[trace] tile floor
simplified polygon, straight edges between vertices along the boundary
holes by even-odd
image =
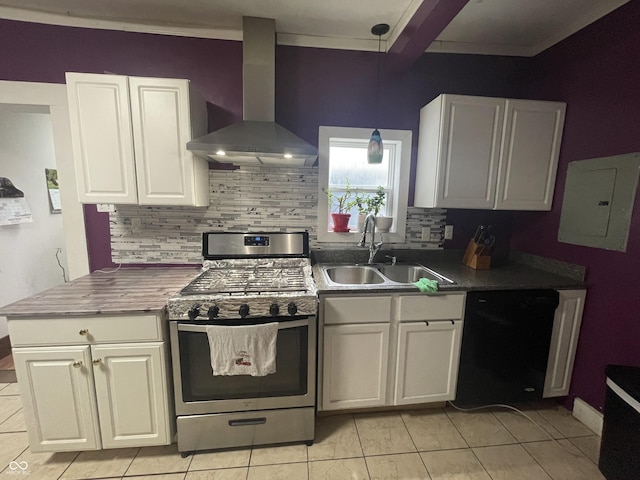
[[[315,443],[309,447],[303,444],[212,452],[201,452],[183,459],[174,446],[137,448],[83,452],[34,454],[29,451],[17,384],[0,384],[0,476],[0,480],[17,478],[74,480],[101,478],[163,480],[384,480],[402,479],[459,480],[578,480],[604,479],[597,467],[600,439],[562,408],[550,402],[529,406],[524,410],[558,442],[552,441],[525,418],[514,412],[503,410],[462,413],[451,408],[330,416],[318,418]]]

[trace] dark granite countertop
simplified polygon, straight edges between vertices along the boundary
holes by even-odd
[[[201,271],[198,267],[125,268],[109,273],[95,272],[62,285],[44,291],[0,308],[0,314],[12,318],[75,315],[121,314],[151,312],[161,312],[166,306],[169,297],[176,293]],[[422,264],[455,281],[453,285],[440,285],[440,291],[500,290],[548,288],[559,289],[573,289],[586,288],[583,268],[526,255],[517,257],[517,262],[498,257],[490,270],[476,270],[461,264],[461,253],[457,251],[392,250],[379,253],[378,258],[384,259],[386,254],[397,256],[398,262],[413,262]],[[418,289],[411,285],[396,284],[376,285],[338,285],[327,283],[319,268],[318,264],[343,264],[366,263],[367,252],[362,249],[356,250],[314,251],[313,275],[319,294],[334,293],[417,293]]]
[[[196,267],[129,268],[124,267],[109,273],[95,272],[72,281],[52,288],[0,308],[0,314],[12,319],[31,317],[55,316],[142,313],[146,312],[159,313],[165,308],[169,297],[183,287],[201,271]]]
[[[548,288],[557,289],[575,289],[586,288],[586,284],[575,272],[559,262],[552,261],[545,264],[540,263],[540,257],[536,257],[536,268],[529,264],[512,261],[503,258],[488,270],[475,270],[461,263],[461,253],[455,251],[415,252],[408,251],[398,252],[390,251],[398,257],[398,262],[413,262],[421,264],[456,282],[452,285],[446,284],[439,284],[439,291],[503,290]],[[324,254],[316,254],[317,262],[313,269],[314,279],[320,294],[333,293],[370,293],[393,292],[403,293],[412,292],[417,293],[418,289],[414,286],[401,284],[393,285],[337,285],[326,281],[318,265],[327,264],[365,263],[358,257],[352,262],[348,262],[348,255],[336,256]],[[563,273],[562,275],[552,273],[554,269]],[[567,272],[573,273],[573,277],[564,275]],[[384,255],[378,257],[383,259]],[[547,270],[539,268],[541,266]]]

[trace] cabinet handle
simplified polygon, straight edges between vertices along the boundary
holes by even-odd
[[[73,367],[78,368],[82,366],[83,364],[83,362],[81,361],[76,361],[72,363]]]
[[[102,359],[100,358],[96,358],[98,359],[94,359],[92,363],[95,365],[99,365],[102,361]]]
[[[429,326],[429,322],[427,321],[424,322],[427,327]]]
[[[79,331],[79,335],[85,336],[88,335],[89,332],[88,329],[82,329]]]

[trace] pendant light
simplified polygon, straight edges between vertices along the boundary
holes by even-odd
[[[369,164],[378,164],[382,163],[383,155],[383,142],[379,131],[376,127],[370,137],[367,154],[367,159]],[[376,123],[379,122],[379,108],[380,86],[380,70],[381,48],[381,36],[387,33],[390,28],[388,24],[376,24],[371,29],[371,34],[378,36],[378,54],[377,77],[376,106]]]

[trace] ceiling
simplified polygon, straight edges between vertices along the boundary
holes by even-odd
[[[0,18],[63,25],[197,37],[242,40],[242,16],[275,18],[279,44],[341,49],[378,50],[377,38],[370,33],[371,26],[378,23],[388,23],[392,28],[385,38],[387,51],[406,52],[410,45],[420,54],[424,51],[529,56],[535,55],[605,15],[630,0],[321,0],[54,0],[0,0]]]

